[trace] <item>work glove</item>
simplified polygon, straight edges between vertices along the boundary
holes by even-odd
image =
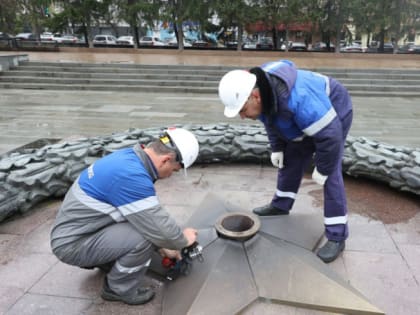
[[[322,186],[324,185],[326,181],[328,176],[323,175],[319,173],[316,167],[315,167],[313,172],[312,175],[312,179],[318,184]]]
[[[277,168],[282,169],[284,165],[283,164],[283,160],[284,156],[283,152],[279,151],[281,152],[272,152],[271,155],[271,161],[274,167],[279,167]]]

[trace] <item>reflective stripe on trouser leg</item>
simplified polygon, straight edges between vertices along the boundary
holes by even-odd
[[[146,272],[154,247],[151,242],[147,241],[129,222],[123,222],[110,225],[97,232],[71,244],[60,247],[60,254],[66,257],[66,263],[83,267],[88,267],[100,265],[115,261],[116,262],[107,276],[109,287],[118,294],[123,294],[134,288],[139,286],[142,279],[142,275]]]
[[[108,285],[112,290],[120,295],[124,295],[128,294],[139,287],[145,273],[150,265],[152,252],[154,247],[149,241],[145,240],[143,242],[138,244],[136,248],[118,259],[111,270],[107,275]]]
[[[126,295],[139,287],[145,273],[150,265],[152,252],[155,249],[151,242],[145,239],[141,236],[142,239],[138,239],[136,246],[124,255],[117,259],[117,260],[110,272],[106,276],[109,286],[112,290],[120,295]]]
[[[272,200],[272,204],[276,207],[283,210],[290,210],[294,203],[305,169],[309,164],[311,160],[314,147],[312,140],[308,138],[304,138],[303,141],[297,142],[288,142],[284,150],[284,167],[278,170],[277,186],[277,190]]]
[[[348,236],[347,211],[347,204],[342,172],[342,159],[340,158],[338,162],[335,171],[329,175],[324,187],[324,214],[325,234],[327,239],[337,241],[345,240]],[[350,128],[352,118],[352,114],[350,114],[342,121],[343,129],[343,142],[340,151],[340,157],[343,155],[345,138]]]
[[[347,214],[347,209],[346,198],[342,174],[341,173],[341,165],[330,175],[329,175],[324,188],[324,215],[325,231],[327,239],[338,241],[344,240],[348,237]]]

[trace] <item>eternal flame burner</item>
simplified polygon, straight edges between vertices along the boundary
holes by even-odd
[[[215,225],[216,230],[221,238],[226,238],[231,239],[239,241],[245,241],[249,239],[255,235],[258,231],[261,225],[259,218],[255,215],[249,213],[241,212],[236,212],[223,215],[218,219]]]
[[[323,235],[322,214],[304,209],[295,209],[290,215],[255,218],[253,214],[226,203],[209,193],[185,226],[195,227],[198,231],[198,242],[203,248],[203,262],[193,264],[190,274],[170,282],[165,286],[162,304],[162,315],[208,314],[229,315],[241,313],[247,310],[252,310],[253,304],[268,302],[287,305],[292,307],[337,313],[354,314],[384,314],[380,310],[371,304],[355,289],[320,260],[313,252]]]

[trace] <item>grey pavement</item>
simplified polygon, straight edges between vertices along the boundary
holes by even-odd
[[[3,89],[0,95],[0,154],[41,138],[64,138],[77,135],[82,136],[93,136],[109,134],[113,132],[123,131],[129,128],[142,128],[164,126],[177,123],[214,123],[219,122],[242,123],[255,123],[237,118],[233,119],[228,119],[223,116],[222,106],[216,94],[158,94],[154,93],[71,91],[15,90]],[[420,147],[419,127],[420,115],[420,98],[360,97],[353,97],[354,109],[354,121],[350,134],[354,136],[362,136],[395,145],[401,145],[413,147]]]
[[[228,120],[222,115],[221,106],[216,95],[197,95],[137,93],[12,90],[0,90],[0,154],[40,138],[61,138],[104,135],[130,128],[141,128],[170,125],[176,123],[210,123],[214,122],[253,123],[239,120]],[[0,224],[0,314],[160,314],[164,283],[152,278],[148,280],[154,287],[158,294],[152,302],[143,306],[129,306],[116,302],[105,302],[99,296],[104,274],[97,270],[91,271],[65,265],[54,258],[49,246],[49,234],[60,200],[48,200],[26,214]],[[408,215],[390,220],[380,220],[381,216],[373,217],[360,211],[371,187],[356,180],[356,185],[362,190],[366,189],[366,195],[351,194],[349,205],[350,234],[345,251],[341,257],[327,266],[347,281],[371,302],[387,314],[396,315],[419,315],[420,305],[420,203],[405,195],[387,190],[387,195],[379,195],[377,199],[390,200],[402,209],[411,203],[412,212]],[[209,191],[215,193],[249,211],[255,206],[268,202],[274,191],[276,174],[271,167],[258,165],[214,165],[198,165],[191,168],[186,179],[181,173],[166,180],[158,181],[156,187],[161,201],[181,225],[185,223]],[[354,97],[353,101],[355,109],[355,119],[350,134],[354,136],[362,136],[396,145],[420,147],[419,133],[420,103],[417,98],[390,98]],[[295,210],[303,211],[308,208],[322,216],[321,189],[306,177],[298,196]],[[320,311],[306,310],[267,301],[257,301],[242,314],[328,314]]]

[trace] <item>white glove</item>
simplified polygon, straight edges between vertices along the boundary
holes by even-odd
[[[328,176],[323,175],[319,173],[316,167],[315,167],[313,172],[312,175],[312,179],[318,184],[322,186],[324,185],[326,181]]]
[[[277,168],[282,169],[284,165],[283,164],[283,160],[284,156],[283,152],[279,151],[281,152],[272,152],[271,155],[271,161],[274,167],[279,167]]]

